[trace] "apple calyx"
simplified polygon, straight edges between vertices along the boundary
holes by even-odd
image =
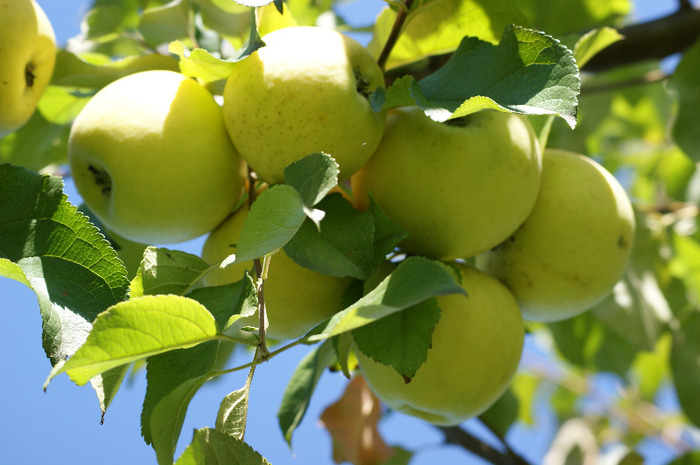
[[[88,165],[88,169],[93,175],[95,184],[100,187],[103,195],[107,195],[111,192],[112,186],[111,179],[109,175],[106,171],[102,171],[96,168],[92,165]]]
[[[373,91],[370,88],[371,83],[367,80],[363,76],[359,69],[354,69],[353,73],[356,81],[356,91],[368,100]]]
[[[28,88],[30,88],[34,86],[35,78],[35,65],[31,62],[26,65],[25,70],[25,80]]]

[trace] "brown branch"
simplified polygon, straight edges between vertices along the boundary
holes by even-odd
[[[693,44],[700,36],[700,9],[683,7],[673,14],[653,21],[630,26],[619,30],[626,38],[611,45],[596,55],[584,66],[583,70],[593,72],[603,71],[629,64],[655,59],[661,59],[684,50]],[[436,71],[448,61],[452,54],[448,53],[429,57],[419,62],[396,68],[387,71],[386,76],[387,86],[403,75],[413,75],[417,81]]]
[[[263,267],[260,259],[258,258],[253,260],[258,284],[257,290],[259,319],[259,339],[260,337],[259,349],[256,353],[256,358],[259,357],[263,360],[266,360],[270,354],[266,344],[265,314],[264,279]],[[257,178],[249,165],[248,168],[248,209],[252,207],[257,195],[256,188]]]
[[[618,30],[626,38],[611,45],[596,55],[582,68],[586,71],[601,71],[629,64],[655,59],[660,59],[683,51],[695,42],[700,36],[700,9],[692,8],[681,8],[674,14],[652,21],[633,25]]]
[[[459,426],[447,427],[439,426],[438,428],[443,434],[445,439],[445,443],[458,446],[490,462],[495,465],[530,465],[525,459],[510,451],[504,453],[473,436]]]
[[[398,10],[396,18],[389,36],[377,61],[381,69],[384,70],[386,63],[391,52],[397,41],[409,12],[413,0],[404,0],[403,7]]]

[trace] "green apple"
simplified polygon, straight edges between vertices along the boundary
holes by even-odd
[[[528,215],[536,199],[541,176],[541,153],[536,136],[525,117],[494,111],[482,111],[448,123],[439,123],[432,120],[416,107],[394,110],[388,115],[385,136],[372,158],[352,179],[352,188],[359,209],[367,209],[370,194],[386,214],[411,235],[399,245],[406,252],[443,260],[467,258],[494,247],[513,233]]]
[[[177,243],[192,239],[211,231],[230,214],[241,196],[245,180],[244,165],[227,135],[219,106],[209,92],[195,81],[173,71],[146,71],[124,77],[106,86],[91,99],[74,121],[68,143],[68,149],[71,171],[77,189],[87,205],[107,228],[132,241],[153,244]]]
[[[0,0],[0,55],[2,62],[0,69],[0,138],[20,128],[30,117],[36,109],[37,103],[52,76],[56,57],[56,48],[54,32],[49,20],[38,4],[32,0]]]
[[[510,288],[520,305],[526,320],[543,321],[556,321],[574,316],[590,308],[606,296],[623,275],[632,246],[635,224],[633,208],[624,190],[615,178],[599,164],[585,156],[564,151],[547,149],[544,153],[541,190],[532,213],[517,232],[495,249],[477,257],[478,267],[501,280]]]
[[[375,361],[356,349],[360,369],[371,388],[381,400],[393,409],[439,425],[456,425],[481,413],[500,397],[507,388],[519,364],[524,340],[524,326],[520,311],[513,296],[506,287],[495,279],[470,267],[457,265],[460,270],[462,286],[468,295],[455,294],[437,297],[442,313],[432,335],[432,344],[425,361],[408,384],[393,368]]]
[[[384,86],[383,73],[370,53],[358,43],[337,31],[315,27],[288,27],[271,32],[262,37],[266,45],[235,65],[224,90],[224,116],[231,139],[243,158],[260,178],[272,183],[284,182],[283,169],[292,162],[314,152],[327,152],[340,164],[340,180],[347,178],[364,164],[373,153],[384,133],[385,113],[372,111],[368,97],[376,88]]]
[[[348,278],[340,278],[318,273],[296,264],[282,249],[271,256],[267,278],[264,284],[264,293],[267,319],[269,324],[266,333],[271,338],[281,340],[299,338],[315,326],[342,309],[342,296],[352,280]],[[203,246],[202,258],[209,263],[213,264],[220,261],[236,251],[232,247],[237,241],[249,211],[244,205],[210,234]],[[210,286],[221,285],[241,280],[246,269],[253,274],[253,261],[232,264],[224,269],[218,269],[206,275],[203,279],[203,283]],[[248,319],[245,323],[257,327],[259,323],[257,315],[254,319]]]

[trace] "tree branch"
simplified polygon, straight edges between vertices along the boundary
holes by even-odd
[[[614,43],[596,55],[582,68],[586,71],[598,72],[646,60],[660,59],[685,50],[700,38],[700,9],[694,8],[681,7],[677,12],[668,16],[652,21],[629,26],[618,30],[626,38]],[[434,72],[446,63],[453,54],[449,53],[429,57],[419,62],[389,70],[386,74],[387,86],[401,76],[408,74],[419,80]]]
[[[626,38],[611,45],[596,55],[582,68],[586,71],[602,71],[628,64],[654,59],[660,59],[683,51],[700,38],[700,9],[683,7],[673,14],[653,21],[629,26],[618,30]]]
[[[459,426],[448,427],[440,426],[438,428],[443,434],[445,438],[445,443],[459,446],[472,453],[490,462],[495,465],[529,465],[526,460],[514,453],[505,453],[498,450],[473,436]]]

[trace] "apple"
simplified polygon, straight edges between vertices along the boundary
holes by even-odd
[[[243,158],[260,178],[274,184],[284,182],[284,167],[309,154],[322,151],[333,156],[340,166],[340,180],[346,179],[367,161],[378,145],[384,131],[385,113],[372,111],[368,97],[376,88],[384,86],[383,73],[370,53],[356,41],[336,31],[317,27],[288,27],[271,32],[262,37],[266,45],[236,64],[225,86],[223,110],[227,128],[231,138]]]
[[[194,80],[172,71],[145,71],[121,78],[102,89],[91,99],[74,121],[68,141],[68,152],[72,175],[77,189],[87,205],[108,229],[129,240],[150,244],[178,243],[198,237],[212,230],[232,212],[242,194],[245,179],[243,163],[227,135],[219,106],[209,92]]]
[[[342,297],[352,279],[342,278],[321,274],[298,265],[282,249],[271,256],[267,278],[264,283],[264,294],[267,318],[269,325],[266,331],[268,337],[279,340],[294,339],[302,336],[315,326],[342,309]],[[206,262],[213,264],[224,259],[236,250],[231,246],[237,242],[249,210],[244,205],[209,235],[204,244],[201,256]],[[255,277],[252,261],[233,264],[223,269],[219,268],[208,274],[202,280],[204,285],[211,286],[222,285],[241,280],[246,269]],[[260,321],[257,316],[242,323],[257,327]]]
[[[34,0],[0,0],[0,55],[2,62],[0,69],[0,139],[25,124],[35,110],[39,99],[43,93],[51,78],[56,60],[56,48],[54,31],[50,22],[39,5]]]
[[[557,321],[574,316],[592,307],[608,294],[623,275],[632,246],[635,224],[633,208],[624,190],[617,180],[599,164],[585,156],[565,151],[548,149],[544,152],[541,190],[532,213],[517,232],[496,248],[477,257],[477,266],[502,281],[510,288],[520,305],[526,320],[543,321]]]
[[[539,189],[541,170],[541,153],[537,139],[527,120],[523,116],[493,111],[483,111],[446,123],[434,122],[415,106],[391,111],[388,116],[384,138],[371,159],[352,179],[352,188],[359,209],[367,209],[370,194],[386,214],[411,235],[399,245],[405,252],[442,260],[468,258],[495,246],[512,234],[525,219],[533,206]]]
[[[375,361],[359,350],[355,350],[361,371],[374,393],[391,408],[438,425],[456,425],[483,412],[502,395],[507,388],[519,364],[524,340],[524,325],[517,303],[508,289],[496,279],[465,265],[455,265],[461,273],[461,284],[468,295],[455,294],[437,297],[442,313],[432,335],[432,345],[424,362],[409,383],[391,367]]]

